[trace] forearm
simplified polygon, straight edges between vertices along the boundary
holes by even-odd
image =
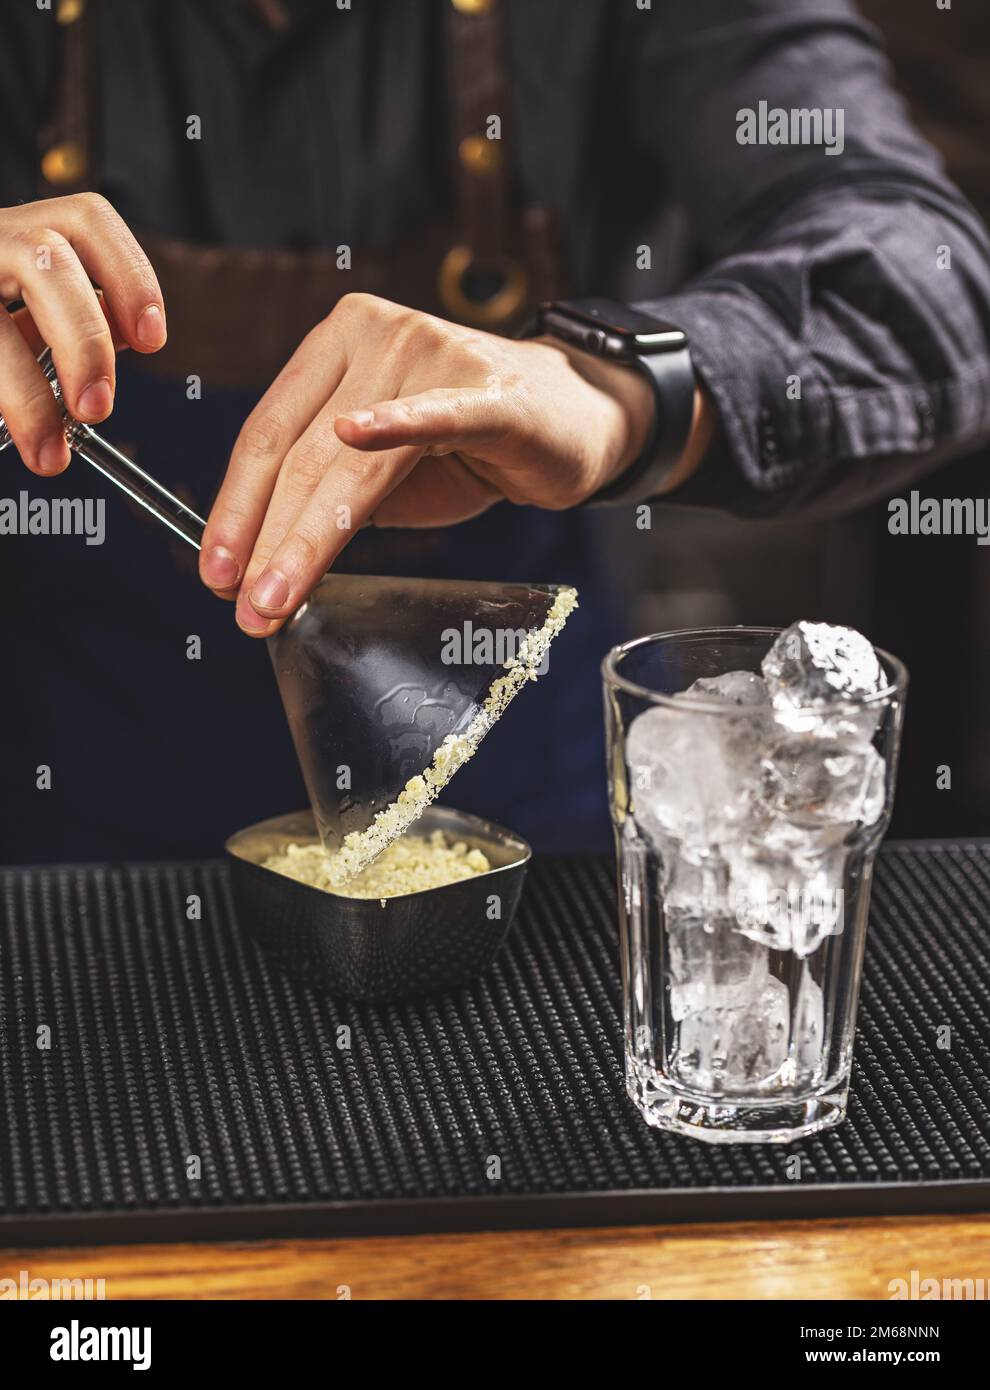
[[[898,484],[896,480],[975,444],[990,432],[990,251],[985,230],[907,118],[875,35],[845,0],[806,0],[787,8],[752,0],[716,0],[702,7],[664,6],[651,22],[645,15],[629,19],[629,61],[635,63],[633,135],[653,150],[670,194],[686,209],[704,272],[679,292],[658,300],[644,292],[638,306],[680,326],[689,336],[695,370],[711,397],[720,425],[702,468],[680,495],[752,514],[799,506],[848,507]],[[842,116],[843,143],[827,152],[819,142],[741,139],[740,118],[762,104],[772,109]],[[707,94],[701,108],[692,100],[700,83]]]
[[[685,500],[705,500],[754,515],[792,508],[841,511],[893,491],[901,478],[916,476],[990,434],[990,361],[986,327],[990,320],[990,260],[984,238],[965,221],[925,207],[915,200],[875,202],[858,191],[792,209],[753,251],[724,260],[679,294],[644,306],[688,331],[696,370],[710,393],[720,427],[706,466],[719,472],[719,496],[689,490]]]

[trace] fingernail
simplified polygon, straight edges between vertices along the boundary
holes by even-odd
[[[267,570],[258,580],[249,593],[250,604],[258,610],[279,610],[288,602],[290,590],[288,580],[278,570]]]
[[[109,378],[104,377],[86,386],[79,398],[77,405],[77,413],[82,417],[94,420],[101,420],[109,414],[113,401],[113,391]]]
[[[271,620],[256,613],[250,603],[238,607],[237,618],[238,624],[246,631],[257,633],[265,631],[271,624]]]
[[[341,418],[352,422],[361,427],[367,427],[374,423],[375,416],[373,411],[366,409],[361,409],[343,414]]]
[[[240,568],[236,556],[223,546],[214,546],[207,552],[203,562],[203,577],[209,586],[221,589],[233,588],[239,578]]]
[[[136,328],[138,340],[145,346],[155,348],[162,346],[166,339],[166,328],[164,315],[161,309],[156,305],[149,305],[142,312],[138,319]]]
[[[63,434],[58,434],[50,437],[43,442],[39,450],[38,467],[41,472],[47,475],[55,475],[62,472],[67,465],[67,445]]]

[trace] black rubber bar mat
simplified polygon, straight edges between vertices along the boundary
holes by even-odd
[[[990,843],[935,842],[887,846],[876,876],[849,1120],[836,1129],[792,1146],[712,1146],[650,1130],[625,1095],[621,1064],[620,1003],[612,871],[606,860],[536,860],[518,920],[494,969],[468,988],[430,1000],[390,1005],[348,1005],[300,987],[268,968],[235,925],[224,865],[95,866],[0,871],[0,1245],[350,1234],[990,1209]]]

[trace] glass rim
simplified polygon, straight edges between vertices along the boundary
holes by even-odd
[[[747,707],[691,697],[689,705],[682,697],[650,689],[623,676],[617,668],[622,659],[636,648],[666,640],[693,638],[720,638],[746,636],[775,638],[787,629],[778,627],[738,625],[676,629],[645,635],[613,646],[603,658],[600,668],[603,680],[608,685],[655,704],[685,712],[705,713],[738,718],[746,713]],[[830,703],[830,709],[841,711],[884,705],[906,690],[909,678],[906,666],[894,655],[879,647],[874,647],[877,656],[893,674],[893,682],[859,700],[843,699]],[[789,706],[789,714],[821,715],[821,706]]]

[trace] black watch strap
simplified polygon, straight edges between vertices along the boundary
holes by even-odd
[[[686,335],[655,319],[656,335],[649,334],[650,316],[616,304],[616,320],[624,313],[635,320],[637,332],[646,346],[640,350],[624,347],[608,330],[608,301],[553,302],[541,306],[538,318],[528,336],[543,335],[555,336],[573,346],[644,374],[654,392],[655,408],[650,432],[641,455],[618,477],[587,499],[583,505],[626,505],[655,497],[681,458],[689,437],[693,419],[696,381]],[[605,325],[604,332],[590,326],[588,315],[590,305],[597,321]],[[650,341],[652,335],[661,343],[669,336],[673,341],[671,346],[656,347]]]
[[[638,459],[613,481],[586,500],[588,505],[606,504],[619,505],[646,500],[657,495],[681,458],[690,433],[694,413],[695,377],[689,350],[686,346],[675,351],[625,358],[631,367],[647,377],[654,390],[655,404],[652,426],[644,448]]]

